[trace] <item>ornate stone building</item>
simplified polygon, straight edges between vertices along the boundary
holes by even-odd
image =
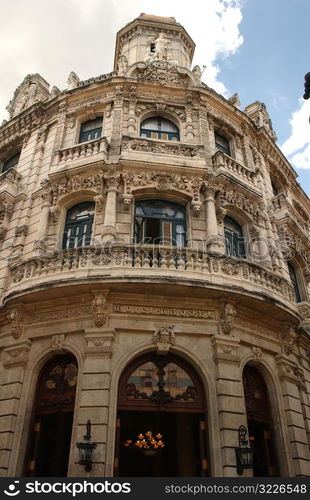
[[[254,450],[253,468],[244,470],[243,475],[297,476],[310,474],[310,407],[309,200],[296,181],[296,174],[275,143],[276,138],[264,103],[254,102],[241,111],[237,93],[227,100],[203,83],[199,66],[191,67],[195,44],[182,26],[173,19],[142,15],[124,27],[117,35],[113,72],[83,81],[72,71],[65,91],[50,86],[39,74],[28,75],[16,91],[8,107],[11,118],[0,127],[0,194],[1,206],[0,317],[1,353],[0,376],[0,471],[3,476],[35,475],[40,476],[140,476],[237,476],[238,430],[244,425],[248,433],[245,438]],[[76,443],[84,443],[87,422],[91,421],[92,469],[85,472]]]

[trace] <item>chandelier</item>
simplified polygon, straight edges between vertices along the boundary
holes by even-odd
[[[136,441],[129,439],[124,443],[125,447],[137,450],[148,456],[152,456],[154,455],[165,446],[165,445],[162,439],[163,435],[159,433],[155,434],[150,430],[145,433],[140,433],[137,437]]]

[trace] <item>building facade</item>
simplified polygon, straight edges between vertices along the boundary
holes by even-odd
[[[114,71],[82,82],[72,71],[65,91],[50,86],[39,74],[28,75],[16,90],[8,108],[11,118],[0,127],[1,260],[0,265],[0,384],[0,470],[2,476],[239,476],[310,476],[310,407],[309,200],[296,181],[296,174],[275,143],[276,137],[264,103],[254,102],[241,111],[237,93],[227,100],[202,82],[200,66],[191,67],[195,44],[182,26],[173,19],[142,14],[117,33]],[[85,471],[76,443],[85,443],[86,423],[91,422],[92,465]],[[254,449],[253,468],[237,470],[237,452],[241,431],[241,445]]]

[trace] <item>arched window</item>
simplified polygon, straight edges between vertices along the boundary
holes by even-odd
[[[275,476],[278,474],[274,444],[273,425],[267,388],[266,384],[260,373],[255,367],[247,365],[244,369],[243,374],[243,379],[244,391],[247,415],[247,419],[250,442],[254,449],[253,466],[253,476]]]
[[[11,169],[12,168],[16,168],[18,164],[20,156],[20,152],[17,153],[5,160],[4,160],[2,168],[1,173],[3,173]]]
[[[46,363],[40,374],[35,399],[34,409],[25,467],[25,475],[30,476],[63,477],[67,475],[71,438],[78,369],[75,357],[70,354],[65,354],[54,358]]]
[[[180,136],[178,127],[170,121],[161,117],[152,117],[145,120],[141,123],[140,136],[149,138],[167,140],[176,141],[180,141]]]
[[[186,211],[184,206],[173,202],[161,200],[136,201],[135,212],[135,240],[137,243],[144,242],[148,244],[176,245],[183,248],[186,244]]]
[[[296,272],[295,267],[289,262],[288,261],[288,266],[290,278],[292,284],[294,289],[296,302],[301,302],[301,296],[300,289]]]
[[[226,249],[226,253],[232,256],[244,258],[246,257],[245,248],[245,243],[242,228],[235,220],[228,216],[225,216],[224,221],[224,229]]]
[[[64,231],[62,248],[66,249],[71,248],[75,248],[90,245],[91,241],[93,223],[95,206],[94,202],[84,202],[71,207],[67,212],[67,213]]]
[[[217,149],[222,151],[223,152],[228,155],[231,155],[229,142],[226,137],[216,132],[215,133],[215,145]]]
[[[96,139],[100,137],[101,137],[102,131],[102,125],[103,121],[101,116],[91,120],[89,120],[81,124],[79,140],[79,143],[85,142]]]
[[[126,477],[131,476],[209,476],[210,465],[208,460],[206,427],[206,407],[203,384],[194,369],[184,360],[170,353],[161,356],[153,352],[133,361],[124,371],[120,379],[118,395],[118,413],[117,420],[115,474]],[[162,441],[158,447],[158,440]]]

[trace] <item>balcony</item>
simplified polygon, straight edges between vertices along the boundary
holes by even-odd
[[[54,281],[59,286],[70,281],[76,284],[92,278],[109,281],[110,279],[124,281],[128,278],[145,282],[159,281],[168,282],[166,278],[190,282],[200,280],[201,286],[207,286],[211,288],[228,289],[233,292],[264,295],[277,300],[289,307],[295,306],[294,290],[291,284],[283,278],[253,263],[229,257],[215,258],[198,249],[160,246],[146,246],[119,244],[114,243],[106,247],[86,247],[57,252],[45,257],[34,257],[22,263],[10,265],[10,272],[5,293],[5,298],[15,292],[27,292],[33,287],[51,286]]]
[[[286,197],[284,193],[280,193],[272,198],[271,202],[273,211],[276,216],[278,220],[285,220],[290,219],[298,229],[302,231],[307,238],[309,238],[310,224],[310,220],[306,221],[299,213],[291,204]]]
[[[157,159],[162,163],[171,163],[173,160],[173,164],[178,165],[183,165],[185,164],[204,167],[204,146],[201,145],[185,143],[177,141],[170,141],[124,136],[123,135],[122,140],[121,159],[135,159],[153,162]]]
[[[62,167],[67,167],[70,163],[70,167],[74,167],[100,161],[105,161],[107,158],[108,146],[108,142],[105,136],[91,141],[80,143],[68,148],[61,149],[56,151],[55,154],[53,166],[58,168],[57,170]],[[55,168],[52,170],[55,171]]]
[[[213,165],[217,174],[222,173],[231,175],[239,180],[244,182],[251,187],[256,187],[257,183],[257,172],[250,170],[236,161],[231,157],[223,152],[219,150],[214,154],[213,159]]]
[[[16,168],[11,168],[0,175],[0,196],[12,201],[17,197],[20,191],[20,186],[21,174],[17,172]]]

